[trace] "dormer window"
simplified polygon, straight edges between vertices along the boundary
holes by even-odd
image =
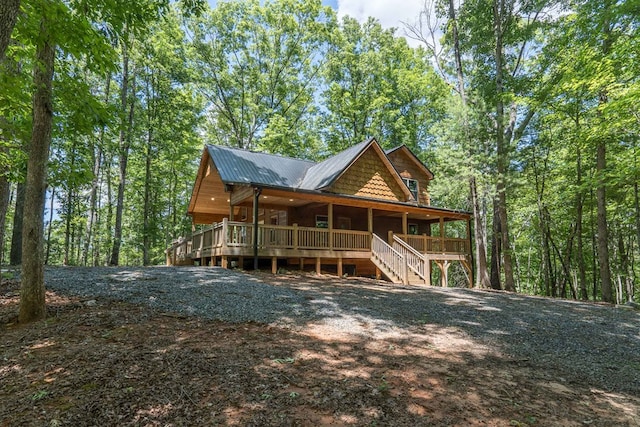
[[[418,181],[413,179],[407,178],[402,178],[412,195],[417,202],[418,200]]]

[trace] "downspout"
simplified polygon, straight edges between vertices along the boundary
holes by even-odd
[[[259,234],[258,225],[258,211],[259,197],[261,193],[261,187],[254,187],[253,213],[253,244],[254,266],[254,270],[258,270],[258,238]]]

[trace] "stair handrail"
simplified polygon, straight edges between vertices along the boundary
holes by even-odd
[[[419,252],[405,241],[393,234],[393,248],[404,256],[410,269],[424,281],[426,277],[426,258]]]
[[[377,235],[373,234],[371,248],[372,252],[389,271],[400,279],[404,285],[408,283],[408,276],[407,263],[405,257]]]

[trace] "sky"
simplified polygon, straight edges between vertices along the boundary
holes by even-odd
[[[402,21],[411,23],[415,22],[420,11],[423,5],[423,0],[322,0],[322,4],[330,6],[336,11],[339,18],[348,15],[354,18],[360,22],[366,21],[369,16],[376,17],[384,28],[389,28],[393,27],[397,28],[396,35],[400,36],[404,36],[404,31]],[[411,40],[407,40],[411,46],[417,46],[417,42]],[[208,0],[212,8],[218,0]]]
[[[370,16],[377,18],[384,28],[388,28],[393,27],[397,28],[396,35],[401,36],[405,35],[402,22],[414,23],[416,20],[423,6],[423,0],[323,0],[323,3],[332,7],[336,10],[339,18],[348,15],[362,23]]]

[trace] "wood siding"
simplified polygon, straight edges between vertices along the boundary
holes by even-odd
[[[407,178],[416,180],[418,183],[418,204],[426,206],[430,205],[430,198],[428,190],[428,184],[430,179],[414,160],[409,158],[409,154],[405,153],[403,149],[398,149],[387,156],[402,178]]]
[[[367,150],[334,184],[328,191],[335,193],[383,200],[396,201],[405,201],[404,191],[399,185],[378,155],[372,150]]]

